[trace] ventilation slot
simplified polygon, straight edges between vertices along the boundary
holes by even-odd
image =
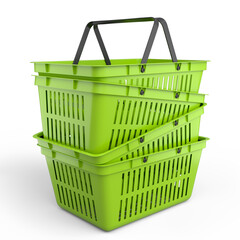
[[[191,91],[192,79],[193,78],[192,74],[170,74],[168,75],[163,75],[144,78],[138,79],[140,78],[129,78],[119,79],[118,84],[123,85],[129,86],[146,87],[157,89],[176,91],[185,91],[189,92]]]
[[[121,128],[113,127],[111,135],[109,141],[109,150],[120,145],[156,127],[164,124],[175,119],[184,114],[190,111],[191,107],[190,105],[185,105],[168,103],[167,101],[159,103],[158,101],[153,101],[149,102],[145,101],[138,101],[118,100],[116,104],[116,110],[113,123],[116,125],[121,125]],[[171,147],[176,142],[174,139],[175,137],[180,140],[173,132],[171,137],[170,135],[164,140],[167,145],[162,146],[165,150]],[[188,130],[184,128],[184,135],[179,136],[186,136],[186,141],[187,143],[191,141],[191,125]],[[148,148],[143,151],[147,152]],[[147,147],[151,149],[151,145]],[[127,155],[128,159],[130,156]],[[133,153],[129,153],[132,155]]]
[[[188,195],[189,187],[189,176],[188,176],[191,172],[191,168],[192,154],[188,155],[185,155],[181,157],[161,162],[161,163],[154,164],[127,172],[122,174],[122,180],[121,191],[122,199],[120,200],[119,215],[118,221],[126,220],[134,215],[141,214],[152,209],[156,208],[160,208],[165,205],[177,200],[184,198]]]
[[[97,216],[96,211],[95,204],[94,200],[89,197],[93,195],[93,188],[91,182],[91,178],[90,174],[86,173],[75,168],[61,163],[57,161],[53,160],[53,164],[55,179],[60,183],[56,184],[57,188],[58,197],[60,204],[72,210],[77,214],[81,214],[86,216],[97,221]]]
[[[75,189],[91,195],[93,195],[93,189],[91,181],[91,176],[90,174],[83,171],[70,166],[57,161],[53,160],[53,166],[55,175],[55,179],[61,183],[63,183]]]
[[[74,93],[64,93],[56,91],[49,90],[45,90],[46,102],[46,114],[48,115],[46,118],[46,126],[47,138],[61,143],[67,145],[85,150],[85,127],[83,123],[85,121],[84,110],[84,96],[81,96]],[[69,122],[68,119],[72,119],[73,121]],[[74,120],[78,120],[74,124]]]
[[[141,155],[149,154],[176,147],[186,144],[192,141],[191,134],[192,128],[191,123],[189,123],[184,126],[164,135],[158,139],[148,144],[146,144],[132,152],[130,152],[124,156],[121,156],[121,161],[132,158],[137,157]],[[141,130],[139,131],[134,131],[134,135],[130,136],[131,132],[127,133],[124,129],[122,138],[120,138],[121,142],[122,142],[129,138],[133,138],[136,134],[136,136],[141,135]],[[117,145],[112,142],[118,143],[119,139],[117,142],[116,139],[122,134],[120,133],[119,135],[115,136],[114,131],[112,131],[112,135],[109,147],[109,150]]]

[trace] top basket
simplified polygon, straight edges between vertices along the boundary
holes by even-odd
[[[38,72],[40,76],[44,76],[59,77],[69,79],[76,79],[97,81],[121,85],[134,86],[158,89],[167,90],[172,90],[197,93],[199,89],[203,71],[206,70],[207,61],[197,60],[177,60],[175,52],[167,25],[164,19],[160,18],[141,18],[105,21],[97,21],[88,23],[86,27],[79,45],[74,61],[34,62],[35,72]],[[104,24],[136,22],[144,22],[146,21],[154,21],[153,27],[145,50],[142,59],[132,59],[110,60],[97,25]],[[171,60],[159,59],[148,59],[152,46],[160,22],[162,25],[165,35],[171,56]],[[104,60],[84,60],[79,61],[90,30],[93,25],[94,31],[104,57]]]

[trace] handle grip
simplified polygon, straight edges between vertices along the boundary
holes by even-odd
[[[87,39],[91,27],[94,27],[94,31],[102,52],[104,58],[107,65],[111,65],[111,61],[110,60],[103,41],[99,30],[98,25],[110,24],[119,23],[142,22],[150,21],[154,21],[154,22],[144,53],[141,62],[143,64],[147,63],[150,52],[159,26],[159,22],[162,25],[170,53],[173,62],[177,62],[177,58],[175,52],[172,41],[166,21],[162,18],[159,18],[148,17],[144,18],[122,19],[116,20],[94,21],[88,23],[86,26],[83,34],[77,51],[74,59],[73,64],[78,64],[80,58]],[[146,71],[145,70],[142,65],[142,72]]]

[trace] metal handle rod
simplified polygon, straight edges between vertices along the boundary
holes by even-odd
[[[147,63],[148,58],[155,38],[158,28],[160,22],[162,25],[170,53],[173,62],[177,62],[177,58],[175,52],[172,41],[166,21],[162,18],[158,18],[148,17],[146,18],[141,18],[125,19],[113,20],[99,21],[95,21],[89,22],[86,26],[83,34],[78,48],[74,59],[73,64],[78,64],[80,58],[87,39],[90,30],[93,25],[94,27],[94,31],[99,44],[106,63],[107,65],[111,65],[111,63],[107,52],[100,33],[98,26],[99,25],[107,24],[120,23],[139,22],[154,21],[153,27],[150,34],[147,45],[145,49],[141,63],[143,64]]]
[[[99,44],[104,58],[107,65],[111,65],[111,63],[107,52],[103,41],[99,30],[98,27],[98,25],[94,25],[94,31]]]

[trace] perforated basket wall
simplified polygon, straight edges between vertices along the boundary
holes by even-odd
[[[101,153],[120,145],[147,132],[199,107],[204,101],[204,95],[198,94],[184,93],[173,91],[169,91],[155,90],[98,83],[87,81],[69,80],[57,78],[41,77],[36,77],[36,83],[39,87],[40,104],[44,137],[69,146],[93,153]]]
[[[144,162],[143,157],[121,162],[116,164],[94,165],[80,161],[73,157],[42,147],[42,153],[46,156],[47,162],[56,199],[59,206],[85,220],[103,229],[108,231],[126,224],[187,200],[191,196],[199,162],[202,149],[206,144],[206,139],[200,138],[198,142],[182,146],[178,148],[160,152],[147,156],[148,161]]]
[[[169,122],[136,138],[121,145],[115,148],[100,154],[93,154],[71,147],[44,138],[42,132],[41,132],[33,136],[37,139],[40,146],[49,148],[53,150],[53,151],[62,152],[66,154],[93,164],[103,164],[111,162],[117,162],[126,160],[132,158],[156,152],[165,150],[193,142],[197,141],[199,134],[200,118],[204,111],[204,106],[201,107],[181,116],[175,120]]]

